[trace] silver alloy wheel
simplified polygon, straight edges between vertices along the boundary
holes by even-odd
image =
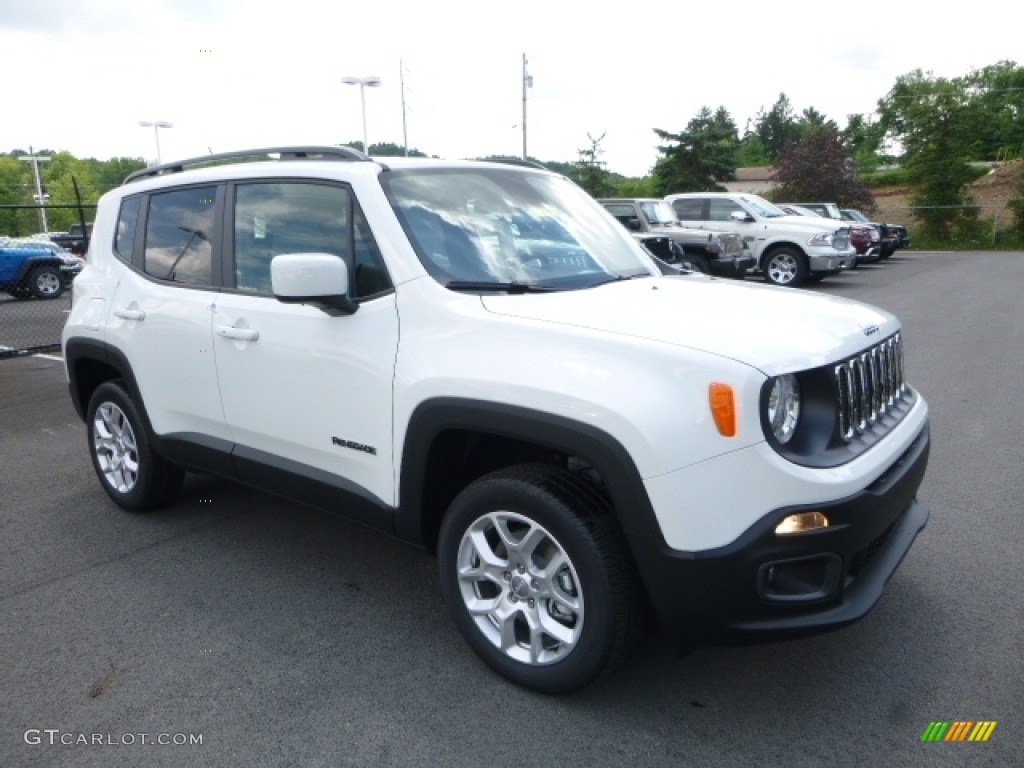
[[[96,410],[93,423],[93,449],[100,469],[106,482],[119,493],[130,493],[136,485],[139,469],[139,453],[133,429],[124,412],[113,402],[108,401],[101,404]]]
[[[799,269],[796,257],[792,254],[787,252],[782,252],[771,257],[768,267],[769,276],[772,282],[778,284],[783,285],[791,283],[797,276]]]
[[[508,511],[498,511],[481,516],[465,531],[459,546],[457,565],[460,591],[468,613],[486,639],[511,659],[534,667],[559,662],[572,652],[580,638],[584,622],[584,600],[576,570],[564,549],[550,532],[527,517]]]
[[[35,279],[35,285],[39,294],[46,297],[52,296],[60,293],[61,289],[61,285],[60,276],[51,271],[47,270],[39,273]]]

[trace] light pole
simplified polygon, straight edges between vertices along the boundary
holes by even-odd
[[[359,85],[360,91],[362,119],[363,135],[363,150],[365,154],[369,155],[369,145],[367,137],[367,129],[365,99],[365,87],[379,87],[381,84],[381,78],[377,76],[367,76],[361,77],[347,76],[341,79],[342,84]]]
[[[161,157],[159,137],[159,128],[169,128],[173,127],[173,124],[166,121],[158,120],[156,121],[141,121],[137,124],[142,127],[153,127],[156,147],[156,163],[158,166],[161,162]]]
[[[527,66],[528,62],[525,52],[522,58],[522,160],[528,160],[527,147],[527,89],[533,87],[533,76],[528,74]]]

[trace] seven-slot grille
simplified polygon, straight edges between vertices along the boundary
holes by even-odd
[[[868,350],[835,366],[834,373],[838,390],[838,405],[840,436],[849,443],[855,436],[862,434],[879,421],[908,391],[904,376],[902,336],[898,333]]]

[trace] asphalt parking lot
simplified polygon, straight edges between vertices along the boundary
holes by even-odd
[[[0,361],[0,766],[1024,766],[1024,410],[1018,398],[1024,385],[1024,253],[899,253],[897,258],[825,281],[815,290],[867,301],[897,313],[903,320],[909,378],[931,404],[933,448],[921,495],[933,515],[872,614],[851,628],[808,640],[742,649],[702,649],[679,660],[655,631],[626,667],[576,696],[544,697],[518,689],[489,672],[465,646],[443,608],[433,557],[361,528],[213,478],[190,476],[176,506],[142,517],[122,512],[101,491],[88,460],[84,427],[71,408],[60,360],[38,356]],[[921,743],[922,732],[932,720],[997,721],[988,742]]]

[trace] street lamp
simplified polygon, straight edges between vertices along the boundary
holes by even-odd
[[[364,153],[369,154],[369,145],[367,137],[367,130],[365,100],[365,87],[379,87],[381,84],[381,78],[377,76],[369,76],[361,77],[347,76],[341,79],[342,84],[359,85],[360,89],[363,133],[363,149]]]
[[[159,128],[170,128],[174,126],[171,122],[157,120],[159,121],[141,121],[137,124],[142,127],[153,127],[156,146],[156,155],[157,165],[161,164],[161,156],[159,138]]]

